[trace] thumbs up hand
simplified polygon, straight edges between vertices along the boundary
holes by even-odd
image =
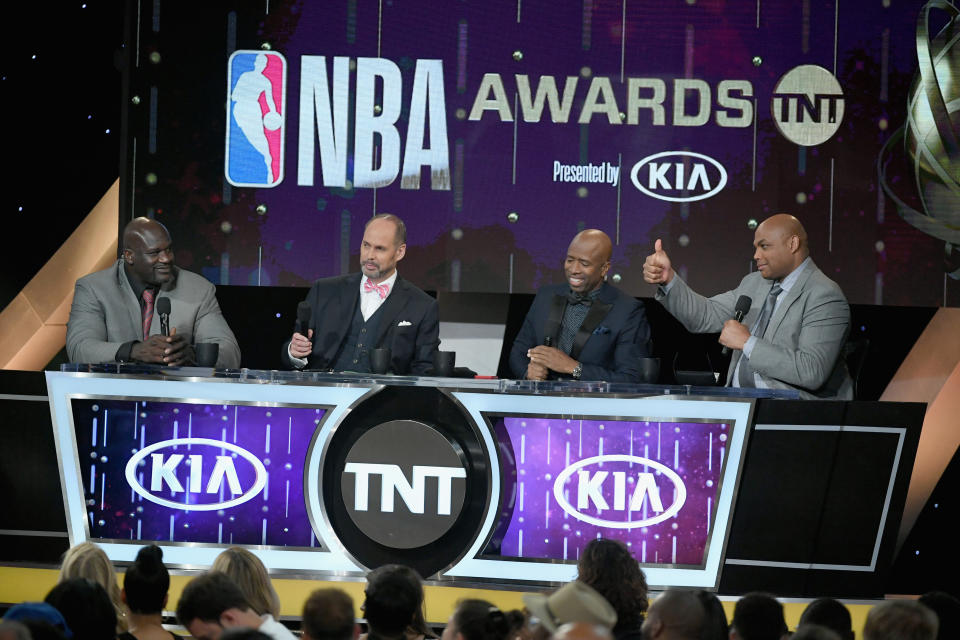
[[[670,282],[674,275],[670,260],[667,254],[662,247],[662,241],[658,238],[655,242],[655,251],[645,259],[643,270],[644,280],[648,283],[653,284],[664,285]]]

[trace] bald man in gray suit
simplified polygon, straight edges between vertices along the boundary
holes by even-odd
[[[810,258],[807,235],[801,223],[790,214],[777,214],[764,221],[756,228],[754,257],[758,270],[747,275],[736,289],[707,298],[695,292],[675,273],[659,238],[655,244],[655,252],[646,258],[643,270],[645,282],[659,285],[655,298],[690,331],[696,333],[721,332],[719,342],[734,351],[728,371],[727,386],[766,388],[796,389],[803,398],[853,399],[853,385],[841,354],[851,323],[849,307],[840,287],[819,270]],[[739,296],[748,296],[753,303],[741,323],[732,318]]]

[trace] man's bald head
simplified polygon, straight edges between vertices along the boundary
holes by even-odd
[[[644,640],[699,640],[706,617],[706,612],[695,592],[687,590],[673,589],[664,592],[654,600],[649,609],[647,617],[642,626],[642,636]]]
[[[124,229],[122,239],[123,257],[128,273],[131,273],[146,286],[159,286],[171,280],[173,276],[173,254],[171,237],[165,226],[154,220],[140,216],[130,221]]]
[[[597,229],[587,229],[577,234],[570,243],[564,265],[565,274],[572,291],[583,295],[599,288],[610,266],[610,260],[612,253],[612,242],[607,234]]]
[[[612,632],[604,626],[581,622],[563,624],[552,636],[552,640],[613,640]]]
[[[799,220],[792,215],[780,213],[766,219],[756,228],[754,241],[755,251],[754,257],[758,269],[765,279],[779,281],[799,266],[809,255],[808,239],[807,234]]]

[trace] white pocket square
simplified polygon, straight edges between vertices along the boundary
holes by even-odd
[[[402,327],[408,326],[412,326],[412,323],[404,320],[405,321],[400,321],[397,326]]]

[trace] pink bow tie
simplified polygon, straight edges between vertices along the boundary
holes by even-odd
[[[384,299],[387,297],[389,290],[389,284],[377,284],[372,282],[371,280],[367,279],[364,283],[364,291],[369,292],[376,291],[379,295],[380,299]]]

